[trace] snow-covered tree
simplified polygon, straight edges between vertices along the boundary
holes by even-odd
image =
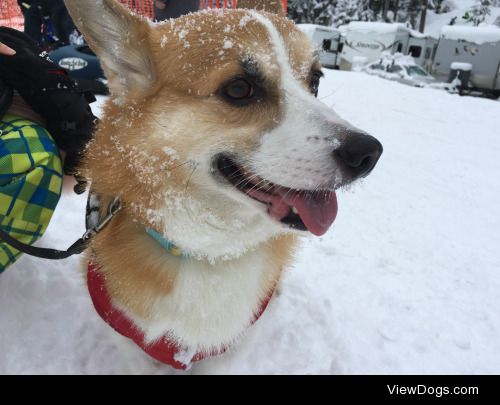
[[[468,22],[471,22],[474,26],[478,26],[481,23],[485,21],[486,17],[491,14],[491,7],[493,4],[493,0],[476,0],[476,4],[475,4],[468,10],[467,10],[462,18]]]
[[[453,10],[454,6],[455,7],[453,2],[449,0],[429,0],[428,5],[429,10],[433,10],[436,14],[447,13]]]
[[[337,26],[345,24],[351,21],[375,21],[381,19],[380,15],[376,11],[381,0],[289,0],[288,5],[288,16],[298,23],[311,23],[325,25],[332,25]]]
[[[288,3],[288,16],[297,23],[310,23],[324,25],[332,25],[332,18],[334,11],[335,0],[290,0]]]
[[[399,7],[397,11],[396,20],[398,22],[408,22],[413,28],[417,28],[418,18],[421,12],[421,8],[422,2],[421,0],[399,0]]]
[[[334,7],[332,19],[333,26],[338,26],[342,25],[347,24],[351,21],[363,20],[363,13],[368,10],[368,2],[362,2],[358,0],[337,0]],[[367,20],[370,18],[364,18]]]
[[[417,26],[425,4],[427,3],[428,8],[441,12],[445,12],[453,3],[449,0],[331,0],[289,0],[288,5],[288,16],[298,23],[309,23],[338,26],[349,23],[351,21],[375,21],[398,22],[409,22],[414,28],[418,28]],[[491,1],[500,1],[500,0],[488,0]]]

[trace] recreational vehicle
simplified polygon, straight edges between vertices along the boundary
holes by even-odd
[[[425,68],[430,68],[437,43],[437,39],[410,29],[406,25],[399,23],[359,22],[352,22],[344,27],[344,44],[341,55],[340,69],[345,70],[352,70],[353,62],[360,57],[364,57],[366,62],[370,62],[375,60],[381,56],[382,52],[409,54],[415,58],[416,63]]]
[[[334,28],[312,24],[297,24],[298,28],[308,36],[317,46],[321,50],[320,55],[320,62],[324,67],[333,68],[337,68],[339,63],[339,52],[342,50],[341,37],[340,31]]]
[[[496,97],[500,97],[500,28],[489,26],[481,27],[459,26],[444,26],[441,32],[440,38],[431,72],[438,80],[445,81],[453,80],[455,75],[459,75],[461,70],[467,71],[468,83],[461,83],[465,89],[476,90]]]
[[[435,56],[438,44],[438,39],[433,37],[429,35],[423,34],[419,32],[414,30],[410,30],[407,49],[404,53],[413,57],[415,61],[415,63],[423,68],[427,71],[430,71],[432,67],[432,63]]]

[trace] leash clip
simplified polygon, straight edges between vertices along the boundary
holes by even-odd
[[[88,229],[85,233],[82,238],[84,240],[88,240],[94,236],[107,226],[107,225],[111,220],[118,212],[122,207],[121,201],[118,197],[114,197],[112,201],[108,206],[107,213],[105,217],[98,224],[92,228]]]

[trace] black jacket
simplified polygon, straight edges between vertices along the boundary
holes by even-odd
[[[12,94],[12,89],[16,90],[34,111],[41,115],[45,119],[47,129],[51,134],[59,148],[66,152],[64,168],[66,174],[75,174],[85,146],[91,140],[96,119],[92,113],[89,104],[93,97],[80,88],[68,75],[66,71],[50,61],[38,46],[22,32],[6,27],[0,27],[0,42],[16,50],[16,54],[11,56],[0,55],[0,112],[5,113],[11,104]]]
[[[13,91],[11,87],[7,85],[0,79],[0,118],[4,116],[10,106],[12,101]]]
[[[166,5],[165,9],[161,10],[155,7],[154,8],[154,16],[155,20],[160,21],[172,18],[176,18],[182,15],[186,14],[190,12],[194,12],[199,10],[200,0],[162,0]]]

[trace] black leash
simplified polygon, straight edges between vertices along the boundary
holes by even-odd
[[[82,253],[87,247],[90,240],[105,227],[122,207],[121,201],[116,196],[108,206],[107,212],[102,220],[94,221],[90,219],[94,207],[88,207],[92,199],[92,195],[89,195],[89,200],[87,204],[87,229],[83,236],[74,243],[65,251],[47,248],[40,248],[25,244],[13,238],[0,228],[0,239],[15,249],[23,253],[33,256],[45,259],[57,260],[64,259],[73,255]]]

